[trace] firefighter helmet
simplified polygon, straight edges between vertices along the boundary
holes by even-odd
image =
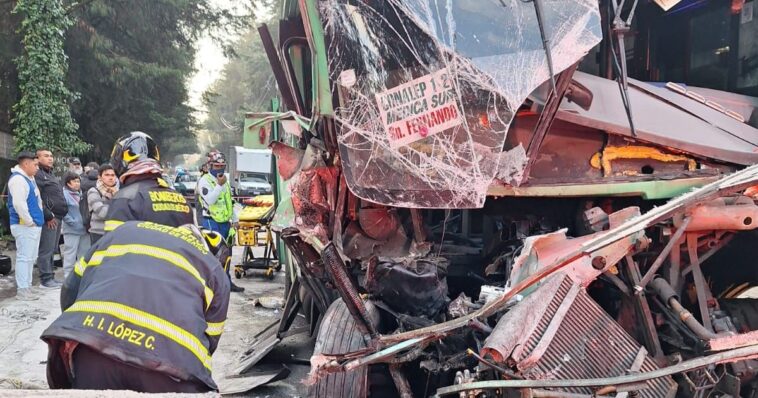
[[[203,228],[201,229],[201,233],[205,242],[213,255],[217,255],[225,243],[222,235],[218,232]]]
[[[148,134],[136,131],[123,136],[116,141],[111,156],[111,163],[116,173],[120,175],[127,171],[129,165],[134,162],[142,160],[152,159],[156,161],[160,161],[160,156],[157,144]]]
[[[211,253],[216,256],[225,244],[223,237],[220,233],[206,228],[199,227],[193,224],[185,224],[180,227],[187,230],[192,234],[192,235],[208,248]]]

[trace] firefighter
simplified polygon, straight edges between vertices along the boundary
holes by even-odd
[[[229,300],[229,283],[216,255],[222,246],[220,235],[212,231],[200,232],[193,224],[177,228],[145,221],[131,221],[123,224],[103,236],[77,264],[66,280],[61,293],[62,313],[41,336],[49,347],[47,371],[48,383],[51,388],[114,390],[123,389],[153,393],[176,392],[206,392],[218,389],[211,376],[211,356],[217,347],[226,317]]]
[[[107,214],[104,229],[106,233],[126,221],[152,221],[160,224],[178,227],[182,225],[193,223],[193,215],[190,205],[182,195],[173,190],[163,178],[158,147],[150,136],[141,132],[132,132],[116,141],[112,154],[111,163],[120,179],[122,186],[112,200]]]
[[[217,150],[211,150],[207,156],[206,167],[207,173],[203,174],[197,184],[196,194],[202,209],[201,217],[197,220],[202,227],[221,233],[227,243],[233,239],[232,223],[234,216],[233,200],[229,182],[225,176],[226,164],[225,156]],[[244,288],[235,285],[229,277],[232,292],[243,292]],[[228,262],[224,262],[227,273],[229,276],[229,267]]]

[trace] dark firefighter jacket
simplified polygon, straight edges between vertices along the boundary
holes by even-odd
[[[52,388],[70,388],[69,374],[71,367],[65,351],[72,341],[84,344],[114,359],[146,369],[161,372],[181,380],[205,383],[210,389],[218,390],[211,376],[211,356],[217,346],[226,317],[230,291],[229,281],[219,262],[189,230],[147,222],[127,222],[103,236],[75,266],[74,270],[66,280],[61,292],[62,315],[40,336],[50,345],[48,381]]]
[[[128,221],[152,221],[160,224],[178,227],[182,225],[193,223],[193,214],[189,204],[183,196],[169,187],[168,183],[159,176],[152,174],[147,174],[143,176],[136,176],[121,188],[111,201],[105,223],[105,232],[109,232],[122,223]]]

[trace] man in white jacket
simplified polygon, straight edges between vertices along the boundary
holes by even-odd
[[[15,274],[17,286],[17,299],[26,301],[38,299],[31,291],[32,275],[33,267],[37,257],[41,233],[41,227],[45,223],[40,192],[36,184],[34,177],[38,169],[36,158],[34,154],[27,152],[21,152],[18,156],[18,165],[13,168],[8,184],[8,206],[11,232],[15,239],[17,249],[15,267]]]

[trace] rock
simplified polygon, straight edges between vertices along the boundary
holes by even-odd
[[[270,309],[281,309],[284,304],[284,298],[280,297],[272,296],[263,296],[253,300],[255,306],[259,306]]]
[[[8,276],[0,276],[0,298],[6,298],[15,297],[17,289],[16,288],[15,278],[12,274]]]

